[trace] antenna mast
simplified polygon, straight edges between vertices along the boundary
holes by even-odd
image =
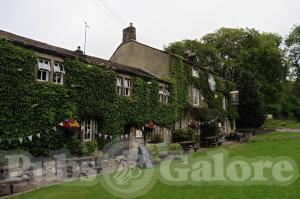
[[[85,33],[84,46],[84,54],[86,54],[86,50],[87,36],[87,29],[89,28],[89,24],[88,26],[87,22],[85,22]]]

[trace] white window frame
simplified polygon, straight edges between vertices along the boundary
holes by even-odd
[[[159,101],[162,102],[164,101],[164,87],[163,86],[159,86]]]
[[[131,96],[132,84],[131,79],[127,78],[124,78],[123,81],[123,95],[125,96],[129,96],[127,97]]]
[[[51,61],[47,59],[42,58],[38,58],[38,62],[37,77],[37,81],[44,82],[49,82],[50,78],[51,65]],[[45,74],[46,78],[44,79],[43,77]],[[41,74],[39,78],[39,73]]]
[[[197,77],[198,79],[199,75],[199,71],[194,67],[192,67],[192,75],[193,77]]]
[[[64,66],[62,63],[58,62],[55,61],[54,64],[53,82],[56,84],[64,85],[63,84],[64,80],[64,73],[65,75]],[[60,81],[58,81],[59,77],[58,79],[57,76],[60,76]]]
[[[170,92],[168,86],[164,84],[160,84],[159,87],[159,102],[164,103],[169,103],[170,101]]]
[[[116,81],[117,83],[116,82],[117,86],[117,91],[118,95],[122,95],[123,85],[123,78],[118,76]]]
[[[227,102],[226,104],[227,101],[225,95],[222,100],[223,105],[223,109],[226,110],[227,110]]]
[[[92,119],[89,119],[82,121],[82,134],[83,138],[82,136],[84,142],[92,141],[95,136],[93,135],[96,135],[98,131],[98,124],[96,120]]]
[[[169,88],[165,87],[164,92],[164,97],[165,95],[164,101],[165,103],[169,103],[170,101],[170,93]]]
[[[200,106],[200,90],[194,86],[192,88],[192,102],[193,106]]]

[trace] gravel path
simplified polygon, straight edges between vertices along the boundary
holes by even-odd
[[[275,130],[278,132],[287,132],[300,133],[300,129],[296,129],[284,128],[279,128]]]

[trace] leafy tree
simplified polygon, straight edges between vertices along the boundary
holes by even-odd
[[[259,85],[254,74],[248,71],[242,71],[239,78],[238,79],[238,83],[239,87],[238,88],[240,92],[240,103],[238,108],[240,117],[237,121],[237,127],[240,128],[256,128],[261,126],[264,122],[264,116],[261,102],[259,98]]]
[[[292,74],[295,78],[299,79],[300,77],[300,25],[296,26],[294,26],[285,42],[286,46],[286,49],[288,57],[291,63],[292,69]]]
[[[282,39],[279,35],[272,33],[261,33],[254,29],[222,28],[213,33],[210,33],[204,36],[199,40],[184,40],[180,42],[171,43],[165,50],[182,55],[188,50],[195,53],[199,57],[198,65],[215,71],[227,78],[236,82],[240,76],[241,71],[249,71],[254,74],[259,87],[259,94],[265,112],[271,113],[275,115],[280,115],[281,111],[281,106],[280,102],[282,95],[282,84],[286,77],[288,72],[288,66],[285,62],[283,49],[282,51],[280,47]]]

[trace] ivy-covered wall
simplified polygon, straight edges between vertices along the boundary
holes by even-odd
[[[167,127],[171,127],[176,120],[177,112],[177,101],[173,96],[173,88],[171,85],[171,103],[165,104],[159,102],[158,86],[158,82],[154,80],[133,76],[133,97],[128,97],[118,96],[116,90],[116,72],[104,66],[87,64],[82,60],[76,60],[66,59],[64,63],[66,72],[64,85],[56,85],[52,83],[38,82],[35,79],[37,59],[33,51],[17,46],[5,40],[0,40],[0,105],[1,109],[0,114],[0,128],[1,126],[0,138],[7,139],[16,139],[20,137],[25,137],[34,134],[41,133],[41,139],[35,139],[31,142],[26,140],[21,144],[16,141],[10,145],[5,142],[1,142],[0,146],[2,150],[15,149],[28,149],[34,154],[39,154],[39,151],[58,149],[64,145],[64,139],[63,132],[58,131],[56,132],[44,133],[46,129],[56,126],[61,122],[69,118],[74,118],[80,121],[89,118],[94,118],[100,120],[99,132],[110,135],[119,135],[124,134],[124,125],[143,127],[148,121],[153,121],[159,125]]]
[[[232,90],[234,86],[228,82],[224,82],[216,76],[217,84],[217,92],[219,98],[215,98],[213,93],[209,89],[207,81],[209,74],[205,71],[200,71],[200,78],[191,78],[191,66],[181,59],[172,55],[171,64],[170,92],[171,98],[168,104],[159,102],[159,84],[156,80],[132,76],[133,86],[133,96],[129,97],[118,96],[116,90],[116,72],[104,66],[87,64],[82,60],[66,59],[64,63],[66,73],[64,85],[56,85],[52,83],[37,82],[35,78],[36,73],[37,57],[33,51],[15,45],[2,39],[0,43],[0,138],[7,139],[15,139],[28,136],[33,134],[42,133],[40,139],[24,140],[22,144],[14,140],[10,145],[5,142],[0,142],[1,150],[16,149],[25,149],[36,155],[42,154],[49,150],[59,149],[64,146],[65,140],[64,132],[59,130],[45,133],[45,129],[50,128],[69,118],[74,118],[80,121],[86,119],[94,118],[100,121],[99,132],[110,135],[123,135],[125,126],[143,127],[148,122],[153,121],[158,125],[171,128],[186,112],[189,107],[188,92],[188,87],[193,84],[202,89],[210,109],[222,111],[222,96]],[[222,114],[230,117],[230,109],[226,114],[223,110]],[[231,116],[236,117],[233,110]]]
[[[173,84],[176,89],[175,93],[177,99],[179,110],[178,108],[179,115],[183,116],[190,112],[197,114],[203,122],[209,121],[216,118],[218,116],[219,122],[223,122],[225,118],[229,118],[231,121],[235,120],[238,116],[237,110],[235,106],[231,105],[230,102],[227,105],[227,109],[226,112],[223,108],[223,99],[224,95],[227,99],[230,99],[229,92],[236,90],[235,85],[233,82],[226,80],[215,74],[213,74],[214,78],[216,82],[216,89],[215,93],[210,90],[208,81],[210,72],[202,68],[195,66],[199,73],[199,77],[192,77],[192,66],[186,63],[182,57],[176,56],[172,56],[171,65],[171,79]],[[198,108],[194,107],[189,103],[188,94],[188,88],[193,85],[198,88],[201,92],[204,98],[206,103],[208,104],[208,108]]]

